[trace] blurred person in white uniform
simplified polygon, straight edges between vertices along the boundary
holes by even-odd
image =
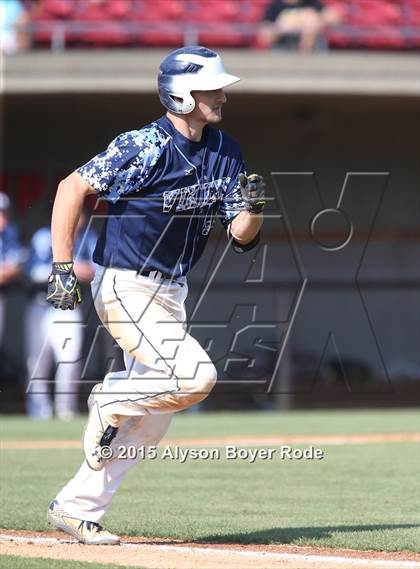
[[[59,419],[69,420],[76,415],[78,407],[78,396],[80,381],[82,346],[84,325],[82,312],[80,307],[72,311],[56,311],[45,299],[45,290],[52,262],[51,231],[49,227],[44,227],[37,230],[32,237],[30,256],[26,271],[29,279],[32,298],[27,311],[26,322],[27,369],[28,377],[28,387],[26,395],[27,414],[34,419],[50,419],[54,413]],[[80,283],[88,283],[93,279],[95,269],[91,258],[98,237],[92,229],[86,230],[86,216],[82,215],[76,233],[75,250],[77,254],[74,268]],[[49,380],[53,362],[55,366],[54,380],[55,386],[54,405],[50,395]]]
[[[20,243],[16,224],[10,220],[10,200],[7,194],[0,192],[0,348],[3,344],[3,340],[5,332],[6,306],[6,298],[8,293],[16,283],[21,274],[22,264],[25,258],[25,253]]]

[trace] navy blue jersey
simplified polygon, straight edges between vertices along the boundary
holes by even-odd
[[[153,270],[175,277],[186,275],[200,257],[217,216],[226,228],[234,218],[244,207],[237,175],[246,170],[237,142],[219,130],[206,126],[199,142],[189,140],[177,131],[168,117],[164,116],[141,129],[123,133],[112,141],[107,150],[76,170],[95,190],[109,202],[107,215],[93,257],[95,262],[103,266],[124,268],[147,272]]]

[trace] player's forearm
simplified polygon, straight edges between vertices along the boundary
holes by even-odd
[[[244,245],[251,242],[255,237],[261,228],[263,220],[263,214],[253,214],[243,210],[232,222],[230,226],[230,232],[231,234],[237,242]]]
[[[84,199],[89,192],[88,187],[73,174],[59,183],[54,205],[51,226],[52,239],[53,259],[56,262],[64,262],[73,260],[73,247],[74,237],[79,218],[82,211]]]

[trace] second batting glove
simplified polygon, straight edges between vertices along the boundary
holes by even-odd
[[[262,176],[256,174],[246,175],[241,173],[239,176],[239,180],[241,189],[242,197],[246,205],[246,210],[252,213],[257,214],[261,213],[265,205],[266,201],[264,197],[266,187]]]

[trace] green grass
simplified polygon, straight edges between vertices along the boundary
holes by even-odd
[[[381,410],[295,411],[289,413],[271,412],[254,412],[232,413],[227,412],[199,413],[182,413],[177,415],[168,434],[171,438],[184,437],[244,435],[270,435],[293,434],[354,434],[365,433],[418,432],[420,428],[420,412],[414,409],[405,410]],[[86,418],[81,417],[68,423],[56,420],[46,421],[30,421],[22,416],[3,416],[0,425],[0,435],[2,440],[15,440],[24,439],[28,440],[50,439],[59,440],[80,438]]]
[[[414,442],[401,443],[353,445],[324,445],[325,458],[321,461],[281,461],[276,455],[272,461],[247,462],[222,460],[181,462],[166,460],[148,461],[131,470],[124,481],[104,521],[110,531],[125,534],[225,542],[260,543],[280,543],[361,549],[420,551],[420,530],[418,469],[420,458],[419,445]],[[418,431],[418,414],[412,411],[336,412],[301,412],[278,415],[273,413],[209,414],[185,414],[177,417],[168,436],[174,437],[240,434],[345,433]],[[45,518],[48,502],[77,469],[83,457],[80,450],[11,450],[2,451],[0,527],[21,529],[44,530],[48,528]],[[2,432],[11,432],[11,426],[18,426],[22,438],[28,438],[27,432],[34,434],[33,425],[38,431],[38,438],[75,438],[78,434],[75,424],[31,423],[21,418],[2,419]]]
[[[0,568],[3,569],[121,569],[121,565],[85,562],[58,560],[47,558],[32,558],[9,555],[0,555]]]

